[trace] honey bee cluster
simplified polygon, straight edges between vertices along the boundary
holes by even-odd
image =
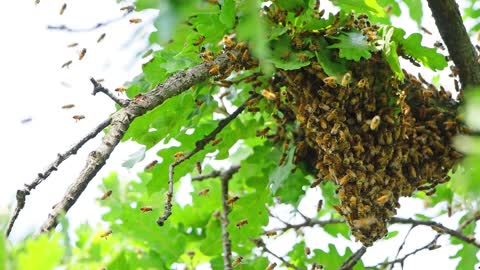
[[[349,63],[350,70],[342,78],[328,77],[319,63],[312,60],[311,65],[295,70],[278,70],[271,82],[267,91],[274,97],[271,101],[284,116],[277,118],[277,134],[285,134],[286,126],[292,123],[298,127],[296,131],[284,136],[283,141],[295,141],[296,148],[294,162],[306,162],[316,174],[317,180],[313,182],[312,188],[324,180],[330,180],[338,185],[336,192],[341,203],[336,209],[347,221],[355,238],[367,246],[386,235],[388,221],[396,212],[400,196],[410,196],[415,190],[424,190],[428,194],[434,194],[436,185],[450,180],[447,175],[462,155],[451,147],[451,140],[456,134],[465,132],[465,128],[456,117],[457,102],[442,87],[439,91],[433,86],[405,72],[405,82],[400,82],[393,77],[389,66],[382,58],[381,53],[374,53],[370,59]],[[376,28],[370,24],[365,16],[360,15],[353,20],[350,27],[360,29],[368,39],[375,39]],[[275,141],[283,140],[276,135]],[[293,36],[292,43],[296,42]]]

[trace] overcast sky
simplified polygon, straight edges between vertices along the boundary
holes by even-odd
[[[16,190],[33,180],[38,173],[55,159],[56,155],[64,151],[88,132],[115,110],[113,102],[103,95],[91,96],[92,86],[88,77],[105,78],[104,86],[115,89],[141,72],[141,64],[147,60],[136,56],[148,46],[148,33],[154,29],[146,26],[155,15],[154,11],[138,14],[131,14],[127,18],[94,31],[75,33],[47,30],[45,26],[63,24],[76,28],[88,28],[100,22],[119,17],[123,14],[114,0],[95,0],[70,1],[63,16],[58,15],[62,1],[43,1],[37,6],[32,1],[4,1],[0,10],[0,34],[2,38],[0,45],[0,60],[2,104],[0,114],[5,127],[0,134],[0,167],[2,171],[0,182],[0,213],[10,213],[14,203]],[[86,156],[99,145],[101,135],[85,145],[79,153],[69,159],[27,198],[27,204],[17,221],[11,235],[12,240],[17,241],[30,232],[36,231],[47,216],[52,206],[60,200],[69,184],[73,181],[85,164]],[[103,192],[98,188],[102,178],[112,171],[118,171],[125,180],[134,178],[135,174],[121,167],[121,163],[140,147],[134,143],[122,143],[115,150],[105,166],[94,179],[68,214],[74,228],[85,221],[96,225],[100,220],[101,209],[95,201]],[[429,251],[407,259],[404,269],[454,269],[456,262],[447,258],[455,253],[456,247],[449,246],[435,251]],[[387,255],[383,252],[387,250],[393,255],[404,237],[400,236],[393,240],[379,242],[369,249],[364,258],[368,265],[379,262]],[[329,243],[339,243],[340,248],[348,244],[356,250],[359,246],[315,232],[306,237],[307,244],[312,248],[326,248]],[[404,248],[408,252],[431,241],[435,234],[430,229],[417,227]],[[420,200],[404,199],[398,216],[409,217],[424,206]],[[318,191],[310,190],[301,210],[313,216],[315,212],[315,203],[318,198]],[[433,21],[428,15],[424,24],[434,35],[425,37],[425,45],[431,46],[435,40],[439,40]],[[416,25],[405,20],[396,19],[409,33],[418,31]],[[141,17],[145,23],[133,26],[127,19],[132,17]],[[272,249],[282,255],[286,252],[285,245],[275,244]],[[278,241],[291,242],[296,240],[291,233],[283,236]],[[78,54],[82,48],[87,48],[86,57],[78,62]],[[449,220],[439,219],[454,227],[459,214]],[[72,110],[62,110],[61,106],[72,103],[76,105]],[[85,119],[77,122],[71,118],[77,114],[85,115]],[[409,226],[392,226],[393,230],[400,228],[403,235]],[[105,39],[97,45],[97,39],[102,33],[106,33]],[[451,87],[452,83],[444,73],[444,84]],[[61,68],[62,64],[73,59],[69,68]],[[288,215],[287,209],[278,209],[279,215]],[[73,42],[80,43],[76,48],[66,48]],[[136,168],[141,168],[152,159],[148,158]],[[447,237],[442,237],[440,243],[446,244]],[[31,119],[29,123],[21,124],[24,119]],[[424,76],[430,79],[433,73],[428,73]],[[132,34],[139,31],[132,42]],[[150,151],[152,157],[155,151]]]

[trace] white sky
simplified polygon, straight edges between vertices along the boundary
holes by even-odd
[[[55,159],[57,153],[62,152],[88,132],[115,110],[113,102],[101,94],[91,96],[92,86],[88,77],[105,78],[104,86],[113,89],[120,86],[141,72],[141,64],[147,60],[134,57],[147,46],[148,33],[153,28],[147,27],[130,43],[131,34],[142,25],[132,25],[125,19],[92,32],[74,33],[47,30],[45,26],[62,24],[83,28],[122,15],[115,1],[102,1],[86,0],[68,1],[68,6],[63,16],[58,15],[62,1],[43,1],[36,7],[32,1],[5,1],[0,10],[0,71],[2,75],[2,105],[0,111],[5,128],[0,134],[0,166],[2,173],[0,180],[0,213],[10,213],[16,190],[33,180],[38,173]],[[101,135],[85,145],[76,156],[71,157],[27,198],[27,204],[17,221],[10,237],[16,242],[30,232],[36,231],[47,216],[53,205],[60,200],[68,186],[85,164],[86,156],[99,145]],[[91,224],[99,223],[102,211],[94,200],[103,194],[97,187],[101,182],[101,178],[116,170],[128,180],[135,176],[120,166],[123,161],[141,147],[133,143],[125,143],[116,148],[106,165],[97,175],[68,214],[73,227],[87,221]],[[456,253],[457,247],[448,246],[447,237],[441,237],[439,243],[446,246],[435,251],[425,251],[406,260],[405,269],[454,269],[457,262],[447,258]],[[394,255],[409,226],[395,226],[391,230],[400,229],[400,236],[388,241],[380,241],[367,251],[363,258],[368,266],[383,260],[386,255]],[[356,250],[360,247],[345,240],[336,239],[317,231],[306,230],[306,242],[312,248],[327,248],[328,243],[338,243],[342,254],[345,244]],[[428,228],[417,227],[412,233],[403,250],[409,252],[429,242],[435,234]],[[397,216],[410,217],[416,211],[423,208],[422,202],[410,199],[403,199]],[[318,191],[309,190],[305,201],[300,208],[305,214],[314,215],[316,202],[319,196]],[[279,238],[269,247],[281,256],[287,252],[285,243],[295,241],[292,232]],[[395,19],[409,33],[418,31],[415,25],[406,20]],[[128,18],[138,16],[147,24],[156,15],[155,11],[137,15],[130,14]],[[438,219],[454,228],[460,215],[458,214],[448,219]],[[427,19],[424,24],[431,32],[436,32],[432,19],[426,14]],[[437,33],[433,37],[425,36],[425,45],[432,46],[433,42],[440,39]],[[82,47],[87,48],[86,58],[79,62],[78,54]],[[71,117],[76,114],[83,114],[87,118],[77,123]],[[278,208],[278,214],[288,220],[288,209]],[[71,67],[65,70],[59,67],[68,60],[73,60]],[[60,106],[74,102],[75,108],[65,111]],[[451,89],[453,84],[444,73],[444,84]],[[105,31],[106,37],[100,44],[96,43],[97,38]],[[72,42],[81,43],[77,48],[66,48]],[[152,159],[147,158],[136,167],[141,168]],[[21,124],[21,119],[32,118],[31,123]],[[72,87],[64,87],[61,82],[67,82]],[[274,227],[281,224],[273,223],[268,227]],[[423,12],[430,13],[426,5]],[[149,156],[153,156],[155,151],[150,151]],[[438,208],[426,212],[434,213]],[[427,73],[424,78],[432,78]]]

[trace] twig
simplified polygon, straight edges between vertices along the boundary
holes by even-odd
[[[224,254],[223,258],[224,260],[224,269],[229,270],[233,270],[232,265],[231,258],[232,254],[231,249],[231,242],[229,237],[228,228],[229,223],[228,216],[231,210],[230,209],[227,202],[228,200],[228,185],[229,181],[232,177],[235,172],[230,170],[225,172],[221,176],[221,188],[222,192],[221,196],[222,202],[222,217],[221,221],[222,231],[222,243]]]
[[[284,263],[287,267],[292,268],[296,270],[305,270],[290,263],[282,257],[274,253],[266,247],[266,246],[262,239],[258,238],[260,239],[253,239],[250,241],[254,242],[257,247],[262,248],[262,251],[270,254],[276,258]]]
[[[443,233],[448,234],[461,240],[471,244],[477,247],[478,248],[480,248],[480,243],[476,241],[475,237],[470,237],[466,235],[459,231],[451,229],[447,227],[440,223],[432,221],[416,220],[415,220],[411,218],[406,219],[397,217],[393,217],[390,219],[390,223],[407,224],[422,225],[431,227],[431,228],[440,233]]]
[[[220,70],[224,70],[231,62],[226,53],[222,53],[210,62],[205,62],[184,71],[177,72],[166,80],[164,83],[158,85],[152,90],[146,93],[138,95],[128,106],[121,109],[111,115],[111,127],[103,138],[100,146],[90,154],[86,165],[77,178],[70,186],[67,190],[61,201],[55,205],[52,212],[42,226],[39,233],[45,232],[51,230],[56,226],[58,217],[66,213],[75,203],[92,179],[103,166],[116,146],[120,141],[128,128],[134,119],[144,114],[160,105],[168,99],[177,95],[187,90],[192,86],[210,77],[209,70],[215,65],[219,65]],[[239,55],[239,52],[233,51],[232,53]]]
[[[470,218],[466,220],[461,224],[457,230],[458,231],[463,231],[470,223],[478,221],[480,218],[480,211],[476,211],[471,218]]]
[[[351,270],[361,258],[365,253],[367,249],[367,247],[363,246],[359,249],[342,264],[338,270]]]
[[[95,30],[103,27],[108,26],[108,25],[121,20],[131,13],[134,9],[128,9],[122,16],[102,22],[98,23],[95,25],[91,27],[83,28],[72,28],[65,25],[55,25],[57,26],[52,25],[48,25],[47,28],[49,30],[54,30],[72,32],[87,32]]]
[[[57,170],[60,164],[71,156],[76,154],[79,149],[87,142],[94,137],[108,126],[111,122],[111,118],[108,118],[101,123],[94,129],[72,146],[67,151],[62,154],[59,153],[56,160],[49,165],[47,167],[42,173],[38,173],[37,177],[34,181],[29,184],[24,184],[26,188],[17,190],[16,198],[17,200],[17,205],[11,218],[7,226],[6,235],[8,237],[19,214],[22,209],[24,208],[26,200],[26,196],[30,195],[31,190],[35,189],[36,187],[49,177],[52,172]]]
[[[172,214],[171,211],[172,206],[171,199],[173,196],[173,182],[174,170],[176,166],[187,160],[194,155],[203,149],[210,141],[214,140],[217,134],[219,133],[233,120],[245,109],[249,101],[254,98],[258,96],[258,94],[253,94],[240,106],[229,116],[219,121],[218,125],[211,133],[207,135],[202,139],[195,143],[195,148],[190,152],[184,156],[178,159],[169,165],[168,190],[166,196],[165,210],[163,215],[158,218],[157,223],[159,226],[163,226],[165,222],[169,217]]]
[[[297,230],[304,227],[312,227],[316,225],[320,226],[321,227],[332,224],[344,223],[345,221],[341,219],[318,220],[313,219],[308,219],[302,223],[298,224],[291,224],[284,222],[285,226],[286,227],[272,229],[265,232],[265,234],[267,234],[273,232],[282,232],[291,229]]]
[[[90,79],[94,87],[92,94],[92,95],[96,95],[98,92],[102,92],[103,93],[109,97],[115,102],[122,107],[126,107],[131,102],[128,100],[118,98],[114,93],[113,93],[104,87],[92,77]]]
[[[394,259],[395,260],[397,259],[400,253],[403,248],[410,233],[416,225],[414,224],[413,224],[408,231],[404,238],[402,243],[399,247],[397,251],[396,255]],[[391,265],[391,269],[393,269],[393,265]]]
[[[370,268],[377,269],[381,266],[393,265],[397,263],[400,263],[403,268],[404,261],[409,257],[423,250],[428,249],[432,250],[438,247],[436,244],[437,240],[441,235],[442,234],[437,234],[432,241],[425,245],[407,254],[401,258],[390,261],[378,263],[377,265],[365,267],[368,269]]]
[[[233,174],[237,172],[240,168],[240,165],[234,165],[225,171],[215,170],[210,173],[196,176],[194,177],[192,177],[191,181],[202,181],[206,179],[218,177],[218,176],[222,176],[225,174]]]

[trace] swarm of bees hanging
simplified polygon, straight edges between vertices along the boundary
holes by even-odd
[[[397,212],[399,196],[412,196],[413,191],[423,190],[428,194],[434,194],[436,185],[448,181],[448,171],[454,167],[462,155],[451,146],[452,138],[457,134],[466,132],[466,127],[455,117],[458,104],[444,88],[439,90],[422,79],[418,79],[404,71],[405,79],[402,83],[394,77],[389,66],[380,53],[373,53],[372,58],[348,63],[349,71],[338,77],[328,76],[316,59],[307,57],[301,61],[311,61],[309,65],[295,70],[277,70],[267,89],[262,90],[262,95],[282,113],[274,116],[277,125],[273,135],[267,137],[278,143],[295,142],[294,163],[306,163],[316,175],[316,180],[311,185],[312,189],[325,181],[332,181],[338,186],[336,192],[340,202],[335,208],[339,214],[345,217],[355,238],[367,246],[386,235],[388,220]],[[324,35],[332,35],[339,32],[354,29],[363,33],[367,40],[373,41],[378,38],[376,34],[378,27],[370,23],[365,14],[350,18],[343,27],[337,19]],[[293,50],[316,50],[315,40],[319,32],[299,32],[291,36]],[[266,15],[274,22],[285,26],[285,14],[273,5],[266,9]],[[287,125],[298,127],[294,132],[286,133]],[[318,212],[322,207],[323,201],[319,201]],[[327,39],[328,43],[336,41]],[[305,40],[311,40],[309,45]]]

